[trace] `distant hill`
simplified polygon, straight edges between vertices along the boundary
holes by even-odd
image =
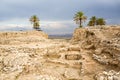
[[[1,31],[21,31],[32,30],[32,29],[20,27],[13,27],[13,28],[1,29],[0,30]]]
[[[54,35],[49,35],[49,38],[52,39],[71,39],[72,38],[72,34],[56,34]]]

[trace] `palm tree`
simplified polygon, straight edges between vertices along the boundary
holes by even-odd
[[[88,26],[95,26],[96,24],[96,20],[97,20],[96,16],[92,16],[90,19],[90,20],[88,24]]]
[[[81,11],[79,12],[78,12],[75,14],[74,21],[76,21],[76,24],[79,24],[79,27],[82,27],[82,24],[84,20],[84,23],[87,18],[87,17],[83,15],[85,14]]]
[[[93,21],[92,23],[91,19],[87,25],[89,26],[93,26]]]
[[[96,20],[97,20],[96,16],[92,16],[90,19],[91,22],[92,20],[92,26],[95,26],[96,24]]]
[[[105,25],[106,23],[104,19],[102,18],[98,18],[96,21],[96,25]]]
[[[37,30],[37,29],[41,29],[38,27],[40,26],[39,22],[39,18],[35,15],[33,15],[32,17],[31,15],[30,21],[32,25],[33,23],[33,28]]]

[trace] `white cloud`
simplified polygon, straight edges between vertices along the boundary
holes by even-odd
[[[31,22],[30,24],[29,19],[24,19],[26,18],[22,19],[14,19],[2,21],[0,22],[0,26],[8,26],[12,27],[21,26],[19,27],[26,26],[31,26]],[[40,25],[45,27],[49,26],[47,27],[58,29],[61,28],[59,27],[63,28],[67,27],[66,24],[72,24],[73,23],[74,25],[73,21],[40,21]]]
[[[40,25],[41,29],[48,33],[49,34],[64,34],[73,32],[73,31],[75,27],[74,21],[68,21],[70,20],[66,21],[40,21]],[[15,28],[21,28],[19,27],[23,28],[26,28],[31,30],[32,28],[32,26],[30,22],[29,23],[29,19],[27,22],[27,19],[11,19],[13,20],[2,21],[0,24],[0,30],[4,30],[7,29],[5,30]]]
[[[67,24],[74,24],[73,21],[43,21],[42,23],[41,21],[41,26],[43,26],[43,28],[49,28],[52,29],[50,28],[55,29],[59,29],[68,28],[70,26]]]
[[[64,28],[69,27],[67,25],[59,23],[51,23],[53,24],[48,24],[48,27],[56,29]]]
[[[68,21],[70,20],[66,21],[44,21],[40,23],[42,23],[41,26],[42,29],[49,34],[63,34],[72,33],[76,27],[74,26],[76,26],[73,21]]]
[[[10,29],[18,27],[18,28],[22,27],[20,28],[26,28],[31,29],[31,25],[29,21],[29,20],[22,18],[24,19],[15,19],[14,17],[14,19],[2,21],[0,23],[0,30],[4,30],[2,29],[6,30],[4,29]]]

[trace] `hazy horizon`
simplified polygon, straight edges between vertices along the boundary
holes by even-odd
[[[118,0],[96,0],[88,1],[86,0],[82,1],[78,0],[74,1],[76,0],[18,0],[20,1],[14,0],[1,0],[0,5],[0,30],[4,30],[28,29],[26,30],[32,29],[32,25],[30,24],[29,19],[32,15],[36,15],[39,17],[40,21],[41,29],[49,34],[65,34],[72,33],[75,28],[77,28],[77,26],[73,20],[74,14],[79,11],[83,11],[84,13],[88,18],[88,21],[91,16],[103,17],[106,20],[107,24],[114,25],[119,25],[120,23],[120,18],[119,13],[120,15],[120,8],[119,10],[120,5],[120,1]]]

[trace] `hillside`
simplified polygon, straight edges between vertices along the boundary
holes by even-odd
[[[120,27],[101,27],[97,28],[78,28],[74,31],[73,36],[71,40],[61,39],[48,39],[48,35],[43,32],[39,31],[29,31],[9,32],[0,32],[0,37],[1,35],[0,42],[0,80],[120,80],[120,31]]]
[[[80,69],[84,72],[80,74],[84,77],[83,80],[120,80],[120,49],[120,27],[101,27],[97,28],[93,28],[81,29],[76,29],[75,31],[72,39],[73,43],[76,42],[80,45],[80,49],[82,54],[81,55],[84,59],[81,66],[82,66],[82,69]]]

